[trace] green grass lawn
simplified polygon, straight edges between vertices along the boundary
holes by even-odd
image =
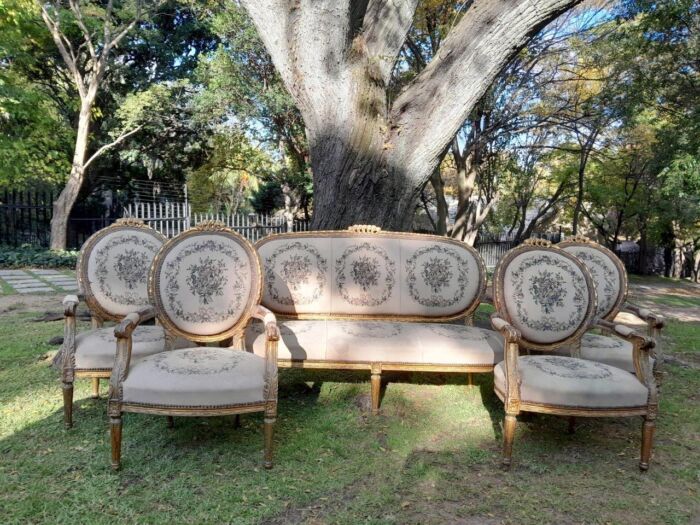
[[[546,416],[526,417],[518,426],[511,472],[499,468],[502,406],[493,393],[491,376],[477,376],[477,386],[468,387],[463,376],[433,375],[398,376],[387,388],[381,417],[369,417],[366,411],[369,374],[318,373],[282,370],[281,375],[279,417],[276,432],[276,466],[271,472],[262,468],[262,419],[259,415],[243,416],[243,428],[235,429],[232,418],[176,419],[175,429],[168,429],[164,418],[132,414],[124,416],[123,471],[114,474],[109,467],[109,439],[104,399],[90,400],[88,381],[77,382],[75,428],[69,431],[63,429],[60,383],[46,356],[56,349],[45,342],[63,331],[61,322],[31,323],[34,313],[5,313],[0,320],[0,509],[3,523],[412,523],[692,523],[700,519],[700,410],[700,373],[697,368],[669,364],[662,393],[655,453],[649,473],[637,471],[641,422],[638,418],[582,420],[576,434],[568,435],[566,419]],[[683,358],[698,357],[700,323],[671,323],[668,330],[667,350]]]

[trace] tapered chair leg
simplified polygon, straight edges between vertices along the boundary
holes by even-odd
[[[574,434],[576,429],[576,425],[577,421],[575,416],[570,416],[568,419],[568,433],[570,434]]]
[[[648,470],[652,451],[653,438],[655,429],[655,421],[645,417],[642,429],[641,457],[639,466],[640,470],[644,471]]]
[[[122,418],[121,417],[111,417],[110,420],[111,448],[111,465],[114,470],[119,470],[121,466],[121,451],[122,429]]]
[[[375,415],[379,414],[380,401],[381,393],[381,372],[373,369],[371,376],[371,404],[372,414]]]
[[[274,425],[277,418],[271,417],[264,417],[264,467],[267,469],[271,469],[273,466],[273,435]]]
[[[64,420],[65,428],[70,429],[73,425],[73,420],[72,416],[73,408],[73,383],[63,382],[62,388],[63,390],[64,416]]]
[[[506,414],[504,422],[503,433],[503,446],[502,465],[507,468],[511,465],[512,448],[515,432],[517,420],[516,415],[510,414]]]
[[[91,397],[95,399],[99,398],[100,386],[100,378],[98,377],[93,377],[92,380],[92,395]]]
[[[235,416],[234,423],[234,428],[237,429],[241,427],[241,419],[240,414],[236,414]]]
[[[166,416],[167,426],[167,427],[171,429],[174,428],[174,417],[172,416]]]

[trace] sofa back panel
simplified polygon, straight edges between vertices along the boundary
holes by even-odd
[[[311,232],[273,235],[258,242],[256,246],[262,260],[265,281],[262,304],[280,314],[306,316],[344,316],[449,318],[463,315],[476,306],[485,283],[483,262],[475,251],[463,243],[438,236],[389,232],[369,233],[334,231],[330,232]]]

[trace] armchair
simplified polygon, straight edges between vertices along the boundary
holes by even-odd
[[[128,313],[148,304],[147,287],[147,275],[152,259],[165,240],[164,236],[147,226],[140,220],[127,218],[118,220],[112,225],[92,235],[82,247],[77,267],[77,276],[81,295],[66,295],[63,301],[64,313],[64,342],[53,363],[61,372],[64,407],[64,422],[67,429],[73,426],[73,402],[74,382],[76,378],[92,378],[93,397],[99,397],[100,379],[110,376],[116,348],[116,341],[112,328],[103,328],[104,321],[120,321]],[[142,326],[133,333],[134,355],[139,358],[168,348],[172,342],[161,326]],[[90,310],[92,319],[92,329],[81,333],[76,331],[76,311],[80,300],[84,300]]]
[[[626,302],[628,290],[627,274],[624,265],[612,251],[584,236],[580,235],[559,243],[558,247],[576,256],[590,271],[596,288],[598,300],[595,317],[597,322],[593,326],[614,337],[589,333],[584,334],[578,346],[573,348],[574,354],[579,357],[608,364],[635,373],[633,343],[621,337],[604,322],[612,322],[621,311],[631,313],[647,325],[647,334],[654,339],[655,345],[650,354],[655,373],[659,378],[663,362],[661,331],[664,325],[664,317]]]
[[[494,368],[494,386],[496,394],[505,403],[505,418],[503,428],[503,465],[510,466],[517,414],[524,411],[577,417],[643,416],[643,422],[640,470],[648,469],[657,409],[656,385],[652,376],[648,356],[654,340],[621,325],[607,324],[607,328],[631,343],[633,350],[634,375],[626,371],[603,363],[562,355],[552,355],[557,349],[579,341],[589,327],[596,313],[596,291],[590,274],[583,263],[566,251],[550,246],[549,242],[540,240],[526,243],[508,252],[498,263],[494,277],[494,300],[496,311],[491,317],[492,327],[504,336],[505,359]]]
[[[122,414],[126,412],[166,415],[171,422],[173,416],[214,416],[264,411],[264,466],[272,468],[272,440],[277,411],[277,350],[279,332],[274,315],[259,304],[262,287],[261,268],[257,253],[247,240],[216,221],[207,221],[168,241],[157,254],[150,271],[148,291],[152,307],[127,315],[115,330],[117,353],[110,380],[109,408],[112,455],[112,468],[119,469],[121,462]],[[195,342],[200,346],[156,353],[136,362],[132,360],[133,334],[141,322],[154,316],[170,332]],[[242,333],[251,317],[264,322],[266,337],[265,355],[261,356],[241,350]],[[204,346],[213,342],[219,343],[218,347]]]

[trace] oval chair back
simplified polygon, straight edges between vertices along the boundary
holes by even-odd
[[[77,265],[77,274],[80,291],[85,295],[85,300],[93,314],[100,319],[118,321],[126,315],[149,304],[147,288],[149,269],[156,254],[166,240],[164,236],[138,219],[124,218],[92,235],[83,245]]]
[[[627,297],[628,287],[627,274],[623,263],[611,250],[583,236],[576,236],[559,243],[557,246],[563,250],[574,255],[583,262],[591,274],[597,293],[597,305],[595,318],[608,321],[612,321],[618,314]]]
[[[521,346],[527,349],[542,350],[552,350],[580,339],[592,322],[596,307],[596,292],[590,274],[583,263],[567,252],[552,246],[547,240],[530,240],[506,253],[497,264],[494,275],[493,290],[494,304],[499,314],[522,333]]]
[[[261,267],[259,257],[250,242],[220,222],[205,221],[165,243],[154,259],[149,278],[148,290],[151,303],[155,308],[156,316],[165,329],[192,341],[200,342],[221,341],[242,333],[256,306],[259,302],[262,288]]]

